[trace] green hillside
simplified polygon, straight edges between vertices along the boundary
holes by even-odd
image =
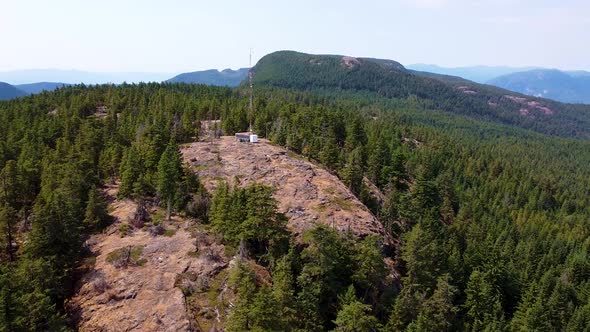
[[[229,331],[357,331],[359,321],[363,331],[581,331],[590,324],[590,141],[542,134],[544,127],[525,129],[505,116],[509,110],[485,113],[466,107],[480,100],[452,87],[456,79],[409,72],[395,62],[369,59],[344,59],[338,56],[310,56],[288,52],[263,58],[256,68],[255,112],[249,112],[246,90],[190,84],[161,84],[73,86],[0,103],[0,331],[76,330],[76,310],[68,305],[79,281],[80,270],[93,265],[85,241],[89,235],[102,232],[111,222],[101,188],[117,183],[119,197],[162,207],[174,214],[190,217],[190,227],[209,229],[228,248],[227,255],[249,256],[248,263],[232,266],[227,282],[213,279],[193,289],[204,294],[224,286],[237,296],[226,324]],[[179,146],[197,139],[212,139],[199,130],[201,122],[218,118],[225,134],[244,130],[251,122],[256,133],[287,149],[294,158],[306,158],[327,169],[369,208],[398,246],[384,246],[382,237],[355,238],[347,231],[318,226],[296,240],[285,228],[283,216],[277,214],[271,187],[230,188],[222,183],[215,192],[207,192],[189,167],[182,166]],[[197,323],[201,313],[197,304],[186,301]],[[487,86],[469,85],[491,94],[501,91]],[[458,108],[441,110],[435,105],[447,105],[445,98]],[[114,296],[109,300],[119,306],[125,299]],[[367,86],[372,81],[382,82],[382,88]],[[349,208],[344,197],[339,199],[343,209]],[[122,236],[134,230],[119,227]],[[569,130],[562,121],[559,130]],[[213,161],[231,164],[232,160]]]
[[[523,95],[494,87],[471,82],[455,77],[413,71],[409,71],[395,61],[364,58],[350,58],[334,55],[313,55],[288,51],[280,51],[268,55],[262,58],[253,69],[255,84],[308,91],[353,92],[370,92],[379,97],[393,99],[418,98],[427,109],[435,109],[493,122],[513,125],[547,134],[566,137],[590,138],[590,107],[578,105],[570,105]]]
[[[180,74],[166,81],[169,83],[178,83],[201,84],[220,86],[226,86],[233,87],[237,86],[247,77],[249,70],[248,68],[242,68],[235,70],[227,69],[220,71],[214,69],[208,70],[185,73]]]

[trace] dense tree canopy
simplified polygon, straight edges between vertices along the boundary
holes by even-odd
[[[550,137],[511,126],[482,121],[466,116],[424,109],[422,101],[403,95],[382,99],[371,94],[334,91],[313,94],[266,88],[256,92],[255,114],[248,114],[243,90],[178,84],[76,86],[0,103],[0,330],[57,330],[69,327],[64,304],[73,289],[74,269],[82,257],[84,237],[108,223],[99,189],[102,184],[120,180],[120,197],[157,199],[172,212],[185,210],[212,224],[230,246],[246,245],[249,255],[272,272],[270,284],[255,282],[245,262],[232,281],[240,299],[232,323],[233,329],[373,331],[378,326],[391,331],[457,330],[522,331],[526,330],[577,331],[586,329],[590,320],[590,145],[589,141]],[[321,226],[304,235],[301,245],[289,244],[283,216],[277,212],[271,188],[260,186],[230,188],[222,184],[211,200],[191,172],[179,165],[178,145],[197,138],[199,120],[222,119],[221,127],[228,134],[246,129],[251,116],[256,132],[328,168],[370,207],[394,238],[401,239],[399,251],[384,251],[378,238],[359,240]],[[384,266],[383,258],[394,260],[399,277]],[[107,106],[106,117],[95,112],[97,106]],[[382,200],[371,194],[377,188],[382,194]]]

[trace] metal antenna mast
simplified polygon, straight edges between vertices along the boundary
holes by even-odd
[[[253,131],[252,127],[253,107],[253,84],[252,63],[252,49],[250,49],[249,60],[249,69],[250,67],[248,74],[249,75],[250,93],[249,108],[250,114],[249,119],[250,117],[249,126],[249,131],[251,132]]]

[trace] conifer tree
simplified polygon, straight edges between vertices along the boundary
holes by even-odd
[[[16,161],[12,160],[9,160],[4,167],[0,172],[0,202],[9,205],[15,209],[19,208],[17,204],[18,203],[20,186],[18,176],[18,170]]]
[[[105,226],[108,219],[107,205],[102,196],[99,190],[95,186],[89,190],[89,195],[85,211],[84,224],[88,227],[92,229],[101,228]]]
[[[0,229],[1,233],[0,238],[6,255],[10,261],[13,261],[15,257],[14,256],[13,242],[14,242],[16,218],[17,218],[16,211],[11,207],[7,205],[3,206],[0,206]]]
[[[386,268],[384,264],[380,246],[380,239],[376,236],[368,236],[355,246],[353,258],[355,268],[351,278],[361,293],[361,300],[374,305],[377,304],[379,288],[384,281],[387,274]]]
[[[329,309],[337,304],[337,296],[347,288],[351,283],[352,266],[350,246],[337,232],[325,226],[319,226],[307,232],[304,237],[307,246],[301,253],[302,268],[297,280],[297,285],[300,289],[297,299],[303,320],[303,328],[309,330],[317,330],[329,325],[334,318],[334,312]]]
[[[471,275],[465,291],[467,298],[465,304],[467,310],[467,317],[469,318],[470,328],[471,331],[479,331],[489,326],[500,326],[504,320],[501,302],[501,295],[492,281],[487,277],[485,272],[474,270]]]
[[[127,149],[123,155],[123,157],[120,168],[121,180],[121,184],[118,193],[119,197],[130,197],[133,193],[134,186],[141,174],[141,163],[140,156],[135,146],[131,146],[131,147]]]
[[[354,194],[358,196],[361,192],[363,184],[362,154],[360,148],[356,148],[350,155],[346,164],[341,173],[341,177],[343,181]]]
[[[457,289],[449,283],[450,279],[449,275],[444,275],[438,278],[436,289],[431,297],[424,302],[416,321],[416,327],[417,331],[430,331],[434,332],[439,331],[451,331],[458,308],[453,305],[453,300],[457,292]]]
[[[351,284],[346,293],[341,299],[341,308],[338,312],[336,319],[334,321],[336,327],[333,331],[350,332],[373,332],[380,331],[381,325],[377,319],[370,314],[372,306],[361,303],[356,297],[354,288]]]
[[[249,268],[248,263],[240,259],[235,265],[230,272],[229,280],[230,286],[236,290],[238,297],[233,310],[228,319],[227,326],[228,331],[246,331],[251,329],[254,324],[254,318],[251,309],[253,306],[256,295],[256,285],[255,276],[252,270]]]
[[[157,187],[158,193],[166,205],[166,219],[170,220],[174,200],[177,196],[182,174],[182,163],[180,153],[175,142],[170,142],[162,155],[158,164],[158,178]]]
[[[409,232],[404,235],[401,256],[406,264],[407,272],[406,280],[404,281],[406,285],[411,285],[415,289],[430,293],[435,289],[437,277],[444,272],[445,259],[444,254],[440,249],[441,242],[433,232],[426,226],[422,223],[419,223]]]
[[[286,330],[290,327],[293,328],[298,324],[295,297],[295,277],[292,268],[293,252],[289,252],[289,253],[280,258],[276,263],[273,270],[272,279],[273,283],[272,288],[272,293],[275,300],[275,306],[279,308],[281,320],[282,330]]]

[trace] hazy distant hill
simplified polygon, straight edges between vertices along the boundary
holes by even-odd
[[[11,85],[7,83],[1,82],[0,83],[0,100],[5,100],[24,96],[27,94],[26,93]]]
[[[579,78],[580,77],[590,77],[590,72],[586,71],[564,71],[568,74],[573,77]]]
[[[28,94],[32,94],[39,93],[43,91],[52,91],[58,88],[65,86],[69,86],[70,84],[65,83],[51,82],[38,82],[40,83],[23,84],[15,86],[20,90],[23,91]]]
[[[410,99],[415,97],[424,107],[467,116],[473,118],[531,129],[542,133],[570,137],[590,137],[590,108],[586,106],[562,104],[558,102],[523,95],[492,86],[475,83],[458,77],[408,70],[394,61],[331,55],[316,55],[287,51],[281,51],[267,55],[261,59],[253,69],[255,86],[270,86],[335,94],[344,93],[362,93],[390,99]]]
[[[541,69],[509,74],[491,80],[487,83],[510,90],[533,96],[542,97],[570,103],[590,103],[590,73],[581,71],[571,72],[565,72],[557,70]]]
[[[213,69],[212,70],[198,71],[180,74],[166,81],[170,83],[187,83],[202,84],[220,86],[230,86],[232,87],[237,86],[248,76],[248,68],[241,68],[237,70],[226,69],[221,71]]]
[[[451,68],[428,64],[413,64],[407,66],[408,69],[439,74],[457,76],[461,77],[465,79],[479,83],[485,83],[494,78],[512,73],[535,69],[535,67],[523,67],[491,66],[471,66]]]
[[[99,84],[110,83],[119,84],[125,82],[129,83],[148,82],[161,82],[168,78],[173,74],[167,73],[131,72],[91,72],[76,70],[44,69],[28,69],[26,70],[20,70],[0,72],[0,81],[7,82],[14,85],[27,84],[39,82],[61,82],[71,84],[77,84],[81,83],[88,84]]]

